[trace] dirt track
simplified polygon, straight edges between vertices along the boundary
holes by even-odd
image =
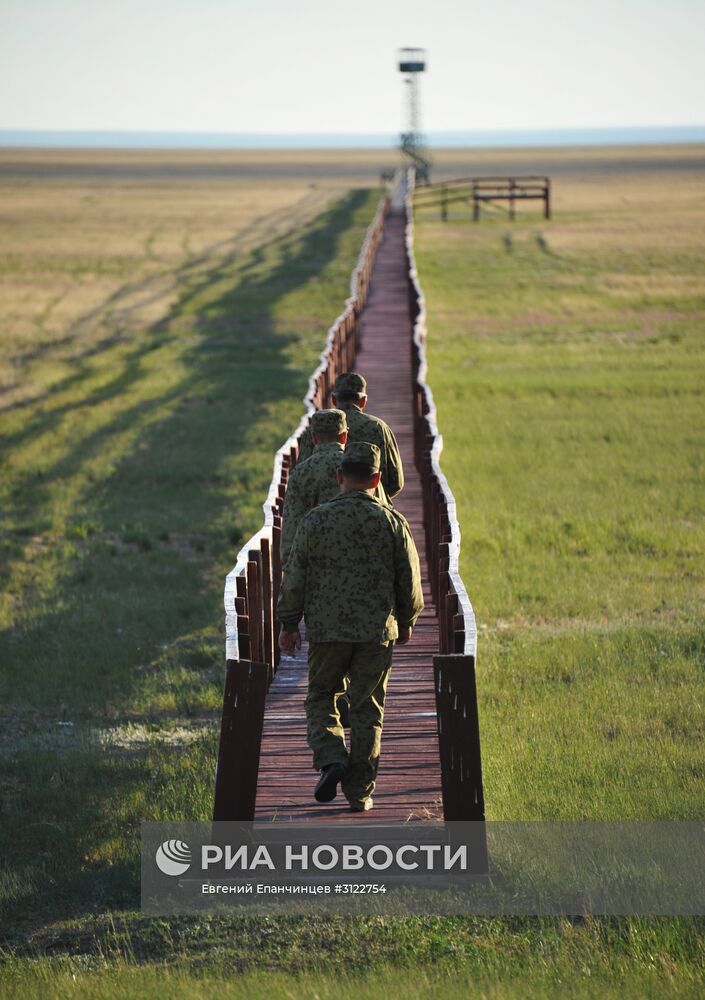
[[[239,151],[217,150],[146,151],[136,150],[60,150],[0,149],[0,181],[34,180],[97,183],[134,182],[217,183],[240,182],[258,183],[307,180],[311,183],[345,183],[351,186],[377,184],[381,170],[397,165],[398,155],[395,150],[249,150]],[[634,172],[658,173],[705,171],[705,144],[683,144],[662,146],[508,149],[485,150],[465,149],[440,149],[433,152],[434,179],[473,174],[513,173],[547,173],[555,176],[594,173],[622,174]]]

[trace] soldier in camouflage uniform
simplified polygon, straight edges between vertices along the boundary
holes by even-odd
[[[322,772],[314,793],[320,803],[334,800],[339,781],[353,811],[369,810],[379,760],[385,696],[394,642],[406,643],[423,605],[418,557],[408,525],[402,515],[373,496],[380,477],[380,449],[374,444],[359,441],[347,447],[338,477],[342,489],[338,497],[310,511],[301,521],[289,558],[278,603],[278,618],[283,623],[278,646],[289,655],[300,646],[299,623],[305,615],[308,638],[309,685],[306,706],[309,745],[313,751],[313,766]],[[350,747],[348,752],[336,704],[347,674],[349,678],[350,712]]]
[[[315,412],[311,417],[310,426],[315,449],[311,457],[296,465],[289,480],[284,500],[281,542],[282,563],[285,567],[301,519],[312,508],[333,498],[341,491],[336,475],[341,463],[347,436],[347,425],[345,412],[337,409],[327,409]]]
[[[342,409],[346,414],[348,426],[348,444],[358,441],[365,441],[373,443],[379,447],[381,455],[381,486],[376,494],[382,500],[390,500],[402,490],[404,483],[403,468],[398,446],[392,430],[382,419],[364,412],[367,404],[367,383],[363,376],[354,372],[346,372],[337,377],[332,393],[333,406]],[[301,438],[299,455],[300,459],[309,457],[313,450],[312,439],[308,429]]]

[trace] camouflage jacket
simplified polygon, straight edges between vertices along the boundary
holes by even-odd
[[[336,476],[343,454],[343,446],[337,442],[318,444],[311,457],[295,466],[289,480],[284,500],[281,542],[282,565],[286,564],[299,524],[306,513],[316,506],[334,498],[341,492]]]
[[[393,498],[403,489],[404,481],[402,462],[397,442],[391,428],[381,419],[362,410],[353,403],[345,403],[337,406],[346,413],[348,428],[348,441],[367,441],[379,446],[381,454],[381,483],[384,488],[384,494],[380,493],[379,499]],[[310,432],[307,427],[300,440],[299,451],[299,461],[306,459],[313,453],[313,444]]]
[[[399,629],[412,626],[423,608],[418,554],[407,523],[402,515],[364,491],[342,491],[338,497],[310,511],[301,522],[290,553],[280,592],[277,613],[285,631],[293,631],[305,615],[308,639],[318,642],[380,642],[397,639]]]

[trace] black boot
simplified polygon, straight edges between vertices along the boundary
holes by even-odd
[[[332,801],[336,798],[338,784],[341,780],[346,770],[345,765],[341,763],[332,763],[322,768],[321,775],[314,789],[314,796],[317,801],[321,803],[327,803]]]

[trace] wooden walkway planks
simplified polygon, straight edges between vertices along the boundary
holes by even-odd
[[[306,651],[304,646],[295,659],[282,659],[267,699],[260,762],[255,819],[321,823],[346,821],[403,822],[413,819],[442,818],[440,764],[437,733],[432,657],[438,650],[438,624],[431,602],[424,552],[421,481],[414,467],[411,379],[411,324],[408,306],[407,260],[405,250],[405,212],[397,207],[390,212],[375,263],[371,293],[361,318],[362,347],[355,366],[369,381],[369,411],[388,421],[398,439],[407,483],[394,503],[409,520],[421,559],[426,606],[409,644],[396,647],[386,703],[381,759],[372,813],[351,814],[341,793],[333,803],[319,806],[312,797],[316,776],[306,742],[304,700],[306,693]]]

